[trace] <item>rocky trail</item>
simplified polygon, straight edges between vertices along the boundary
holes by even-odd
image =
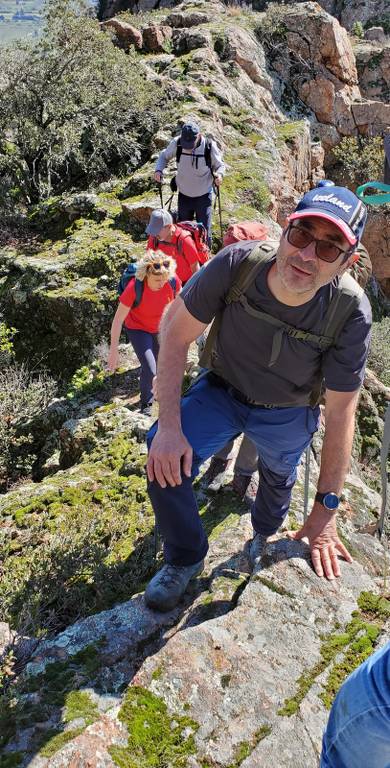
[[[205,568],[177,609],[163,615],[148,610],[143,601],[144,586],[158,565],[154,558],[154,520],[145,484],[145,436],[152,420],[139,414],[136,360],[125,353],[121,369],[109,376],[95,353],[96,343],[107,340],[121,269],[144,250],[143,228],[159,198],[152,180],[155,157],[184,120],[194,117],[221,145],[229,168],[222,189],[224,223],[257,217],[277,236],[297,197],[335,168],[333,150],[344,137],[378,136],[390,122],[387,30],[358,40],[349,34],[360,12],[362,23],[379,27],[387,8],[380,0],[361,6],[331,2],[277,4],[253,3],[254,10],[203,0],[138,4],[139,13],[130,13],[135,3],[109,0],[100,29],[125,51],[134,49],[149,80],[163,86],[172,103],[170,119],[154,138],[154,153],[129,178],[107,181],[95,189],[65,194],[36,205],[29,218],[35,234],[29,241],[10,240],[0,248],[0,285],[2,310],[9,326],[18,327],[15,344],[18,360],[44,361],[51,372],[67,382],[67,391],[24,425],[23,435],[34,454],[33,472],[0,496],[0,684],[4,685],[0,708],[0,768],[255,768],[272,763],[276,768],[315,768],[319,761],[322,733],[331,703],[345,675],[374,649],[390,639],[389,557],[386,546],[373,535],[380,508],[377,466],[384,412],[390,391],[369,369],[366,375],[359,410],[351,470],[345,486],[339,522],[340,535],[354,558],[352,565],[342,562],[342,578],[332,582],[318,579],[311,568],[307,544],[288,539],[286,532],[303,523],[303,465],[300,471],[286,525],[267,546],[260,568],[251,574],[245,550],[251,531],[249,508],[233,494],[228,474],[216,492],[208,491],[201,476],[196,485],[203,522],[211,542]],[[370,288],[376,309],[387,306],[390,281],[390,220],[388,206],[370,212],[365,241],[373,262],[374,280]],[[312,449],[310,497],[314,497],[322,436],[317,437]],[[219,245],[218,221],[214,215],[214,247]]]

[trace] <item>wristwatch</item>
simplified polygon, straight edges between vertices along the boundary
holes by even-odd
[[[337,494],[333,492],[329,492],[323,493],[317,492],[315,496],[315,500],[323,505],[328,511],[333,512],[337,510],[340,503],[340,499]]]

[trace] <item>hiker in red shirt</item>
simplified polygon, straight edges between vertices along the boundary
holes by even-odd
[[[181,282],[175,273],[175,260],[159,251],[148,250],[143,258],[138,262],[135,277],[131,278],[120,297],[118,307],[111,328],[111,342],[108,360],[108,369],[114,372],[118,366],[118,345],[123,325],[127,340],[131,343],[141,366],[140,379],[141,401],[141,412],[150,415],[153,400],[152,385],[153,378],[156,374],[156,365],[159,348],[158,335],[160,320],[167,305],[172,302],[181,288]]]
[[[176,262],[176,273],[183,285],[188,281],[192,274],[199,270],[199,255],[194,241],[190,233],[181,230],[180,225],[174,224],[173,219],[169,211],[162,209],[157,209],[152,212],[146,231],[149,236],[147,246],[149,249],[158,250],[174,258]]]

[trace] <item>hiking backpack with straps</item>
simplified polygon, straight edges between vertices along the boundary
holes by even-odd
[[[203,155],[195,154],[193,156],[196,161],[196,168],[198,164],[198,158],[203,158],[204,156],[205,162],[207,167],[211,169],[212,168],[211,161],[211,154],[212,144],[211,139],[205,138],[205,149]],[[180,160],[182,153],[183,149],[179,138],[177,143],[176,154],[176,164],[178,164]]]
[[[140,304],[142,299],[144,287],[144,281],[136,278],[136,274],[137,264],[133,262],[126,267],[121,276],[118,286],[118,292],[119,296],[122,294],[131,279],[134,279],[135,289],[135,298],[130,310],[137,308]],[[176,293],[176,280],[174,276],[169,281],[175,299]]]
[[[246,312],[255,317],[274,326],[275,330],[268,367],[271,368],[277,361],[281,352],[283,337],[287,335],[300,341],[311,343],[324,352],[334,345],[345,323],[352,313],[359,305],[364,290],[349,273],[345,272],[340,279],[324,317],[320,335],[290,325],[265,312],[254,308],[247,300],[246,291],[269,261],[275,256],[279,245],[279,241],[267,241],[257,243],[241,262],[234,280],[225,299],[226,307],[233,302],[239,302]],[[216,315],[209,332],[204,349],[200,357],[199,363],[202,367],[213,370],[216,359],[216,341],[222,321],[223,310]],[[319,375],[310,397],[310,405],[314,406],[319,401],[321,393],[322,376]]]
[[[198,158],[204,158],[206,166],[212,171],[211,156],[211,151],[212,145],[211,140],[206,138],[205,141],[205,149],[204,154],[193,154],[196,164],[196,168],[198,168]],[[179,163],[183,150],[181,143],[180,144],[180,137],[177,142],[176,153],[175,160],[176,158],[176,166]],[[177,190],[176,175],[171,178],[170,185],[171,190],[174,194]]]
[[[182,255],[183,251],[183,241],[186,237],[191,236],[197,250],[199,264],[202,265],[208,261],[210,257],[210,251],[208,245],[208,235],[205,227],[201,222],[187,221],[181,221],[176,226],[185,233],[183,235],[180,231],[176,244],[176,251],[178,255]],[[166,241],[162,241],[155,237],[153,240],[153,248],[158,249],[159,243],[167,245],[172,245]]]

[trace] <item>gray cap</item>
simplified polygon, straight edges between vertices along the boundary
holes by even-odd
[[[147,235],[157,236],[163,227],[173,223],[173,219],[171,214],[167,210],[163,209],[156,209],[151,214],[149,222],[145,231]]]

